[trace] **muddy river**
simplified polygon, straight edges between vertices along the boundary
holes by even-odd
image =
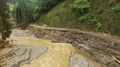
[[[34,59],[34,60],[30,62],[32,64],[27,64],[20,67],[70,67],[68,66],[69,64],[69,57],[71,52],[74,52],[79,54],[84,57],[84,60],[85,58],[88,63],[89,61],[90,67],[96,67],[94,66],[100,67],[100,64],[95,61],[94,60],[92,57],[83,51],[79,49],[75,49],[71,44],[63,43],[52,43],[51,40],[46,40],[40,39],[33,37],[22,37],[12,36],[9,38],[14,40],[15,41],[9,43],[11,44],[26,45],[31,45],[44,47],[48,47],[48,50],[44,53],[46,54],[41,55],[38,59]]]

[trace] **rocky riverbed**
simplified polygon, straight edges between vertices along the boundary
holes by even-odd
[[[84,51],[94,57],[94,59],[101,63],[102,67],[120,67],[120,64],[113,59],[113,57],[117,58],[119,61],[120,57],[120,50],[119,52],[120,48],[119,50],[120,46],[120,40],[112,38],[97,34],[84,32],[82,31],[73,30],[69,29],[51,28],[47,27],[42,27],[34,25],[30,25],[27,29],[27,30],[31,30],[31,31],[35,36],[36,37],[42,39],[47,39],[52,40],[53,43],[67,43],[72,44],[75,48],[80,49]]]
[[[7,40],[12,40],[14,41],[10,41],[10,44],[14,47],[12,48],[6,48],[2,51],[0,53],[1,60],[5,60],[4,61],[0,63],[2,67],[40,67],[38,66],[43,67],[96,67],[97,64],[97,67],[101,67],[100,64],[92,60],[89,59],[91,58],[84,57],[81,55],[77,53],[73,53],[76,52],[77,52],[75,48],[72,45],[63,43],[53,43],[49,40],[42,40],[35,38],[35,35],[30,32],[32,31],[27,30],[13,29],[12,32],[11,37]],[[85,52],[80,53],[83,54],[85,54]]]
[[[1,59],[0,66],[3,67],[20,67],[20,65],[28,64],[28,63],[34,59],[37,59],[40,55],[44,54],[47,50],[47,48],[43,47],[30,46],[18,45],[13,45],[13,48],[6,48],[0,52],[0,61]]]
[[[21,65],[28,64],[33,60],[38,58],[38,57],[46,52],[48,48],[46,47],[42,47],[27,45],[28,46],[24,45],[20,44],[22,45],[18,44],[20,45],[16,44],[11,44],[12,46],[12,48],[6,48],[1,51],[0,52],[0,67],[20,67]],[[23,36],[27,36],[27,32],[26,34],[27,31],[22,32],[24,31],[22,30],[17,29],[19,30],[15,29],[13,29],[13,31],[11,35],[12,36],[18,36],[22,37]],[[8,39],[10,42],[11,43],[15,41],[16,42],[18,41],[14,39],[11,41],[11,39]],[[33,35],[28,35],[31,36]]]

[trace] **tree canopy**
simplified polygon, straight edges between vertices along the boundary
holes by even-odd
[[[35,7],[34,15],[34,19],[37,18],[42,14],[48,11],[59,3],[60,2],[65,0],[36,0],[33,2]]]
[[[24,26],[28,25],[28,24],[33,18],[33,10],[30,4],[29,5],[24,1],[26,0],[19,0],[15,7],[14,8],[12,12],[16,20],[16,23],[22,25],[20,26]]]
[[[43,14],[48,11],[60,2],[64,0],[36,0],[32,2],[34,3],[28,4],[27,4],[25,0],[18,0],[18,2],[15,6],[12,12],[14,17],[15,17],[16,21],[16,23],[22,25],[20,26],[25,26],[29,24],[30,21],[37,20],[41,14]]]
[[[12,26],[11,28],[11,24],[12,25],[9,21],[8,19],[10,19],[10,17],[9,12],[10,14],[9,6],[7,4],[7,0],[0,0],[0,32],[2,36],[1,40],[2,38],[2,42],[5,41],[6,38],[10,36]]]

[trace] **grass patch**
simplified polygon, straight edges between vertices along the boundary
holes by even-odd
[[[37,23],[35,23],[35,25],[40,25]]]
[[[11,9],[12,8],[16,5],[13,4],[7,3]]]
[[[120,6],[116,6],[118,7],[112,8],[112,9],[115,14],[117,12],[120,11]]]

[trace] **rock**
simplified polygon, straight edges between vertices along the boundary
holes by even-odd
[[[31,25],[26,29],[31,31],[29,31],[30,35],[29,33],[30,37],[32,33],[33,34],[35,35],[35,37],[42,39],[50,39],[53,41],[51,42],[60,43],[68,43],[72,44],[75,48],[78,48],[83,50],[88,53],[94,57],[95,57],[95,60],[97,60],[107,67],[107,66],[111,67],[116,66],[120,66],[120,64],[117,64],[117,62],[115,62],[114,61],[111,57],[111,56],[115,56],[116,58],[120,59],[119,56],[120,56],[119,52],[120,54],[120,40],[115,39],[108,37],[104,37],[106,36],[90,33],[88,33],[80,31],[65,29],[50,28],[46,28],[36,27],[35,25]],[[114,63],[112,63],[113,61]]]
[[[81,56],[80,55],[75,53],[71,53],[69,65],[69,67],[89,67],[89,63]]]
[[[38,57],[46,52],[48,48],[44,47],[32,46],[18,45],[13,45],[13,48],[9,49],[11,48],[7,48],[5,49],[1,52],[0,53],[1,56],[0,57],[4,57],[0,60],[5,60],[5,64],[1,66],[4,67],[20,67],[20,66],[28,63],[33,60],[38,58]],[[5,54],[2,53],[5,52]],[[10,53],[9,54],[9,55],[6,54]],[[9,50],[11,51],[8,51]],[[8,56],[5,56],[6,55]]]

